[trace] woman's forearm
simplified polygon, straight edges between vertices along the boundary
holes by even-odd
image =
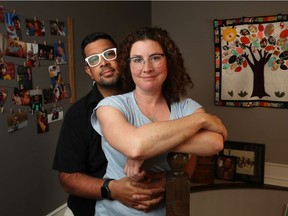
[[[227,134],[225,127],[217,117],[203,112],[197,112],[179,119],[152,123],[144,125],[138,128],[135,127],[128,122],[119,110],[109,107],[103,110],[101,106],[97,111],[98,121],[99,119],[102,131],[109,144],[129,158],[139,160],[144,160],[155,156],[173,149],[196,134],[201,129],[221,134],[225,138]],[[199,151],[205,149],[199,148]]]
[[[224,145],[224,139],[222,135],[218,133],[213,132],[206,130],[200,130],[200,131],[196,133],[193,137],[191,137],[176,147],[170,150],[172,152],[188,153],[195,154],[199,156],[210,156],[216,154],[223,149]]]
[[[136,148],[133,156],[138,159],[146,159],[167,151],[175,150],[200,155],[210,155],[220,151],[223,147],[223,139],[226,135],[226,130],[222,123],[218,122],[210,115],[206,113],[196,113],[183,118],[171,121],[161,122],[145,125],[136,130],[135,138]],[[208,124],[207,121],[211,121]]]

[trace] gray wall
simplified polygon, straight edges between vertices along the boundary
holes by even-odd
[[[210,2],[206,1],[164,2],[152,2],[152,24],[161,26],[167,29],[178,44],[184,55],[186,65],[189,70],[195,85],[190,94],[190,96],[199,102],[205,107],[207,111],[218,115],[223,121],[228,129],[228,136],[229,140],[238,141],[260,143],[266,144],[266,162],[288,164],[287,149],[288,140],[287,125],[288,109],[262,108],[250,108],[220,107],[214,105],[214,64],[213,19],[224,19],[254,16],[283,14],[287,14],[288,2],[266,1],[261,1],[255,2],[245,1],[241,2],[233,1]]]
[[[11,11],[15,9],[18,14],[28,18],[34,18],[46,20],[52,19],[65,20],[67,16],[72,16],[74,20],[75,79],[76,83],[76,94],[77,100],[91,89],[90,79],[83,71],[84,64],[80,52],[80,43],[84,36],[93,31],[105,31],[113,35],[117,42],[121,40],[125,34],[139,26],[150,24],[159,25],[167,29],[179,45],[184,55],[187,67],[191,73],[195,86],[189,95],[200,102],[207,110],[220,116],[228,127],[230,140],[264,143],[267,147],[266,156],[266,161],[270,162],[288,164],[286,141],[287,139],[285,114],[287,114],[287,110],[264,108],[255,108],[251,109],[220,107],[214,106],[214,61],[213,28],[212,23],[213,19],[222,19],[246,16],[269,15],[287,12],[288,2],[282,2],[177,2],[123,2],[95,2],[91,1],[79,2],[13,2],[4,1],[0,2],[6,9]],[[51,170],[51,166],[58,135],[62,122],[52,123],[48,133],[38,135],[36,131],[36,116],[28,115],[29,127],[12,134],[8,134],[6,121],[7,113],[0,114],[0,164],[1,169],[0,182],[0,215],[27,215],[34,216],[45,215],[62,205],[66,200],[66,195],[59,185],[56,172]],[[71,105],[67,99],[59,104],[65,110]],[[39,74],[47,72],[45,67],[41,67],[34,78],[41,80],[41,76],[36,78]],[[0,86],[14,85],[16,84],[0,80]],[[36,38],[25,38],[33,42]],[[37,43],[44,39],[37,38]],[[68,70],[63,66],[63,72]],[[11,107],[7,104],[6,110]]]
[[[7,111],[3,114],[0,114],[0,165],[1,169],[0,180],[0,215],[6,216],[7,215],[13,216],[22,215],[37,216],[46,215],[65,203],[67,195],[63,191],[59,184],[57,177],[57,172],[51,169],[55,149],[59,131],[62,123],[61,121],[50,124],[50,131],[45,134],[37,134],[36,125],[36,116],[28,115],[28,127],[11,134],[7,134]],[[151,3],[147,2],[61,2],[53,1],[39,2],[1,2],[0,5],[4,6],[6,10],[11,11],[15,10],[23,19],[28,18],[38,17],[37,19],[46,21],[58,19],[60,21],[66,21],[66,16],[72,16],[74,20],[74,42],[76,93],[77,100],[91,89],[91,83],[90,79],[83,70],[84,62],[81,55],[80,48],[80,43],[85,36],[93,31],[104,31],[113,35],[116,41],[120,41],[125,34],[139,26],[151,24]],[[42,67],[33,69],[33,83],[41,88],[46,88],[50,86],[47,78],[48,72],[47,67],[54,62],[45,62],[41,61]],[[48,36],[50,32],[48,23],[46,23],[46,28],[47,36],[43,38],[29,37],[25,37],[25,22],[23,20],[22,25],[23,41],[40,43],[46,41],[48,45],[59,40],[54,36]],[[11,97],[13,92],[13,88],[8,88],[8,98],[5,104],[5,110],[8,111],[11,107]],[[60,65],[62,76],[63,74],[64,81],[68,81],[68,65]],[[0,80],[0,86],[17,87],[17,82]],[[56,104],[64,108],[64,112],[71,105],[68,100],[64,100]],[[5,57],[7,61],[13,61],[18,64],[22,65],[24,60],[11,57]],[[1,23],[0,28],[2,34],[6,34]],[[54,105],[49,103],[46,108],[52,107]],[[68,38],[60,38],[63,42]],[[18,107],[14,107],[14,111],[18,111]],[[28,107],[21,107],[23,111]]]

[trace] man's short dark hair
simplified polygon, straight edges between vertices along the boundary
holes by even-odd
[[[82,40],[81,47],[82,55],[84,59],[86,58],[84,50],[86,46],[90,43],[100,39],[105,39],[110,40],[115,47],[117,47],[117,45],[113,38],[109,34],[102,32],[95,32],[93,33],[92,33],[86,36],[83,41]]]

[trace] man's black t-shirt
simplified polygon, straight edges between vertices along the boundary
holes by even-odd
[[[102,178],[105,172],[107,164],[107,161],[101,147],[101,136],[92,128],[90,120],[93,110],[103,97],[95,85],[92,90],[85,96],[79,100],[68,109],[65,115],[58,141],[53,165],[53,169],[62,172],[69,173],[80,172],[98,178]],[[73,212],[74,216],[94,216],[96,200],[87,199],[76,196],[70,194],[68,198],[68,206]]]

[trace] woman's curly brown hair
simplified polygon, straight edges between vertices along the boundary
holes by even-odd
[[[186,87],[192,87],[192,81],[184,66],[184,61],[181,53],[178,47],[175,43],[170,37],[167,31],[162,29],[158,27],[142,27],[135,31],[136,32],[129,33],[119,45],[118,60],[119,66],[122,73],[123,79],[123,84],[126,91],[131,91],[135,89],[135,84],[133,81],[130,69],[130,65],[128,60],[130,57],[130,53],[132,46],[135,42],[145,40],[147,39],[155,41],[159,43],[163,50],[167,61],[167,66],[168,70],[167,77],[163,84],[162,92],[165,98],[169,104],[180,101],[181,96],[187,95]]]

